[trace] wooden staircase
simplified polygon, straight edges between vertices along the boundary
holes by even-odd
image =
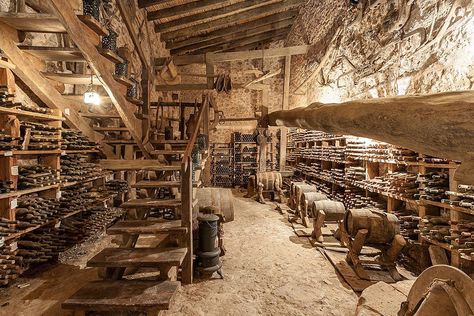
[[[160,165],[156,160],[136,160],[132,161],[112,160],[102,160],[102,168],[116,171],[123,170],[148,171],[152,170],[164,174],[180,171],[180,181],[163,179],[153,180],[142,180],[132,185],[133,188],[147,190],[149,198],[132,198],[121,205],[127,212],[127,220],[119,221],[107,230],[107,234],[123,236],[119,248],[105,248],[86,263],[90,267],[105,269],[101,275],[103,280],[91,282],[77,292],[62,304],[63,308],[84,311],[97,311],[113,313],[147,313],[147,315],[156,315],[159,311],[168,309],[175,293],[181,283],[188,284],[193,283],[193,262],[192,213],[197,201],[193,201],[193,187],[200,185],[198,172],[193,182],[193,167],[191,155],[201,128],[196,128],[188,141],[164,141],[160,144],[175,144],[186,147],[179,152],[182,157],[179,165]],[[155,269],[160,272],[155,281],[144,281],[137,279],[124,279],[126,269],[142,269]],[[175,209],[181,218],[177,220],[158,219],[150,217],[151,209]],[[209,111],[209,102],[203,102],[203,106],[199,110],[197,127],[203,125],[202,133],[209,133],[208,122],[202,120]],[[169,199],[158,199],[153,193],[160,188],[179,189],[180,193]],[[148,237],[146,246],[142,245],[144,236]],[[150,238],[159,244],[149,244]]]

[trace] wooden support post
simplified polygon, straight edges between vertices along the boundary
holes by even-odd
[[[187,227],[186,238],[186,243],[187,253],[182,265],[182,282],[185,284],[191,284],[193,281],[193,239],[192,222],[193,218],[192,214],[193,210],[192,204],[193,196],[192,167],[192,158],[189,156],[187,160],[183,162],[181,172],[182,176],[181,191],[181,199],[182,205],[181,216],[182,226]]]
[[[317,217],[313,220],[313,230],[312,237],[318,242],[323,242],[324,240],[322,232],[322,227],[323,229],[326,213],[322,210],[320,210],[315,214],[312,215]]]
[[[180,112],[180,116],[179,127],[181,139],[184,140],[185,138],[185,111],[186,107],[183,106],[181,102],[180,102],[179,106]]]
[[[125,145],[125,159],[127,160],[131,160],[135,159],[134,150],[134,146],[132,145]],[[126,171],[126,179],[129,185],[131,186],[136,183],[136,179],[137,171]],[[126,195],[126,200],[135,199],[136,197],[136,190],[135,188],[131,188],[129,192]]]
[[[282,110],[288,110],[289,108],[290,85],[291,73],[291,55],[285,57],[284,81],[283,96],[283,101]],[[288,127],[280,127],[280,152],[279,159],[280,157],[279,166],[279,170],[283,172],[286,168],[286,161],[287,143],[287,139]]]

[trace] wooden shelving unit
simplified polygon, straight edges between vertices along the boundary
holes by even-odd
[[[213,186],[218,187],[233,187],[234,181],[234,174],[233,147],[231,147],[229,143],[213,143],[211,146],[211,180]]]
[[[329,135],[321,132],[292,129],[288,132],[287,165],[294,168],[296,176],[316,184],[332,198],[346,202],[352,198],[351,191],[357,192],[365,199],[372,199],[376,205],[384,211],[407,216],[412,215],[423,219],[426,216],[445,216],[451,225],[451,232],[456,230],[456,223],[461,221],[474,223],[474,209],[452,205],[438,201],[428,200],[417,196],[418,192],[423,192],[423,184],[418,180],[426,174],[435,173],[444,173],[449,175],[449,191],[457,191],[458,184],[454,179],[454,173],[459,164],[455,162],[426,157],[419,153],[410,153],[406,150],[397,148],[388,144],[380,143],[370,140],[362,139],[373,147],[374,154],[357,154],[357,149],[349,147],[351,140],[361,141],[361,139],[342,135]],[[472,266],[472,255],[463,254],[457,250],[454,242],[456,235],[450,234],[451,243],[433,239],[419,233],[411,242],[438,246],[447,251],[452,265],[458,267]],[[409,189],[392,186],[390,190],[384,189],[391,175],[406,174],[408,179],[416,176],[417,180],[416,188]],[[395,158],[389,155],[384,157],[375,153],[385,151],[378,148],[385,148],[386,145],[388,152],[406,152],[407,156]],[[342,170],[342,181],[335,180],[334,176],[328,176],[328,172],[335,169]],[[351,178],[351,173],[357,169],[361,178],[356,180]],[[439,160],[441,163],[432,163],[430,159]],[[401,194],[393,191],[410,191]],[[343,154],[336,154],[339,150]]]
[[[248,183],[249,176],[256,173],[258,169],[259,146],[257,144],[254,139],[254,135],[252,134],[233,133],[232,136],[233,160],[234,164],[234,186],[246,187]]]

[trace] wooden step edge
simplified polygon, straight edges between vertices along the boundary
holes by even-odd
[[[92,30],[98,35],[100,36],[104,36],[108,34],[108,32],[106,28],[98,21],[93,17],[89,15],[77,15],[78,19],[84,24]]]
[[[141,235],[170,234],[168,233],[187,233],[188,230],[187,227],[182,226],[181,220],[165,221],[141,220],[127,220],[123,221],[119,221],[112,226],[107,229],[107,234],[110,235],[126,234]]]

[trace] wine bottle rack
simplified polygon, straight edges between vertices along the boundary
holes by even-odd
[[[211,167],[212,185],[218,187],[233,187],[234,183],[234,167],[233,148],[227,143],[213,143],[211,146]]]

